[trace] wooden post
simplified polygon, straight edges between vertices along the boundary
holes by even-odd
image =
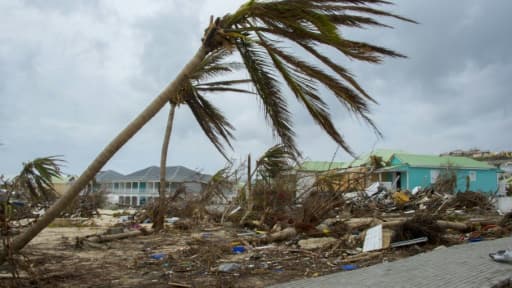
[[[246,197],[249,205],[247,206],[252,206],[253,202],[252,192],[251,173],[251,156],[252,155],[248,154],[247,175],[247,195]]]

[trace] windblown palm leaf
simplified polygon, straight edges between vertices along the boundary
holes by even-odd
[[[55,190],[52,184],[52,177],[60,177],[60,163],[64,161],[58,157],[60,156],[51,156],[49,157],[37,158],[30,162],[24,163],[23,168],[19,175],[14,178],[13,181],[16,185],[15,189],[22,193],[26,196],[35,200],[49,200],[55,196]]]
[[[232,132],[234,128],[216,106],[215,106],[204,97],[204,93],[227,92],[254,94],[254,92],[237,87],[240,84],[250,83],[251,79],[245,79],[203,82],[209,79],[225,75],[227,73],[243,68],[243,64],[236,62],[221,62],[232,53],[225,49],[217,49],[208,55],[191,75],[189,79],[182,88],[182,92],[175,100],[177,104],[186,103],[191,110],[198,123],[205,134],[225,158],[229,159],[225,153],[224,144],[232,147],[230,142],[234,138]]]
[[[228,14],[217,22],[225,41],[229,41],[239,52],[261,100],[266,116],[278,137],[292,152],[299,153],[295,143],[290,110],[278,80],[283,79],[289,89],[304,106],[312,117],[346,152],[353,153],[331,120],[327,104],[319,93],[319,87],[323,86],[332,92],[340,102],[352,113],[364,120],[380,135],[380,133],[369,116],[369,103],[376,102],[357,82],[351,73],[318,50],[321,46],[330,46],[349,58],[372,63],[380,63],[384,57],[405,57],[391,50],[371,44],[344,38],[339,31],[339,27],[364,28],[370,26],[391,27],[380,22],[372,17],[389,17],[410,22],[415,21],[372,7],[381,4],[392,4],[388,1],[376,0],[298,0],[260,1],[250,0],[233,14]],[[287,50],[279,46],[280,43],[296,43],[312,56],[321,62],[326,67],[319,67],[293,55]],[[334,72],[330,74],[325,68]]]
[[[279,144],[274,146],[269,149],[257,160],[256,164],[256,168],[258,172],[262,177],[267,178],[273,179],[282,172],[292,169],[291,161],[294,161],[295,154],[287,148],[289,147],[282,144]]]
[[[230,179],[231,177],[232,163],[228,162],[227,166],[217,171],[210,179],[203,190],[200,202],[205,203],[209,202],[212,198],[217,197],[223,200],[227,200],[227,197],[223,194],[233,188],[235,182]]]

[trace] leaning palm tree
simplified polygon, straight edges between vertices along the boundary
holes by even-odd
[[[406,18],[384,11],[375,5],[391,3],[384,0],[285,0],[263,1],[250,0],[233,13],[212,20],[203,37],[202,44],[194,56],[170,84],[123,130],[105,148],[92,162],[65,195],[54,204],[36,224],[15,239],[13,247],[15,251],[23,247],[55,218],[78,195],[80,190],[87,185],[112,156],[182,89],[190,74],[201,64],[204,58],[221,47],[236,49],[240,55],[259,96],[266,116],[275,134],[283,144],[297,152],[290,112],[279,79],[283,79],[289,89],[304,106],[315,121],[342,147],[350,153],[350,148],[332,123],[326,102],[317,90],[324,85],[349,110],[375,128],[369,117],[368,104],[374,101],[356,81],[347,69],[335,62],[321,51],[321,47],[330,47],[351,59],[374,63],[380,63],[383,57],[403,57],[402,55],[388,49],[367,43],[347,39],[340,34],[339,28],[344,27],[361,28],[371,26],[390,27],[375,19],[375,17],[389,17],[410,22],[414,22]],[[294,55],[291,51],[283,48],[284,44],[297,44],[314,58],[324,64],[320,67]]]
[[[232,132],[233,127],[218,109],[204,97],[203,93],[228,92],[255,94],[254,92],[237,87],[238,84],[249,83],[251,79],[245,79],[205,82],[211,78],[221,76],[244,67],[241,63],[233,62],[224,62],[223,60],[233,52],[227,49],[219,48],[208,55],[195,70],[188,77],[188,81],[184,82],[182,89],[170,99],[170,108],[161,153],[160,170],[159,193],[160,199],[158,208],[153,218],[154,224],[153,226],[157,231],[162,229],[167,208],[165,199],[167,186],[166,177],[167,156],[174,119],[176,107],[180,105],[187,105],[191,110],[201,128],[205,134],[223,156],[227,159],[224,144],[232,147],[230,142],[233,138]]]

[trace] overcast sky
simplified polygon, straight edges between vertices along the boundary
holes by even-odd
[[[41,156],[62,155],[67,162],[64,172],[78,175],[109,141],[137,115],[174,77],[198,47],[210,14],[221,16],[239,7],[243,0],[81,1],[56,0],[24,1],[0,0],[0,174],[13,175],[20,170],[22,162]],[[511,149],[512,105],[510,99],[512,88],[512,17],[512,0],[479,1],[469,0],[403,0],[385,9],[421,22],[417,25],[384,19],[385,23],[393,25],[396,29],[343,30],[345,36],[382,45],[406,54],[410,59],[389,59],[380,65],[363,64],[337,57],[336,61],[348,67],[379,104],[372,106],[372,116],[385,137],[379,140],[370,128],[353,117],[333,99],[329,100],[334,121],[356,153],[366,153],[374,147],[406,150],[413,153],[439,153],[455,149],[476,147],[498,151]],[[249,153],[256,156],[275,143],[258,103],[250,95],[216,95],[210,98],[224,111],[237,130],[232,157],[239,158]],[[204,136],[187,107],[180,107],[177,113],[168,161],[169,165],[181,165],[211,173],[223,166],[224,160]],[[158,163],[168,107],[166,107],[105,166],[126,174]],[[313,160],[330,160],[337,145],[313,123],[305,110],[290,99],[299,145],[305,156]],[[341,152],[335,157],[339,162],[351,159],[346,153]]]

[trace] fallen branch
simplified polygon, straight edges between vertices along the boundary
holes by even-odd
[[[352,218],[345,222],[351,230],[352,229],[359,228],[363,226],[366,226],[378,224],[377,222],[381,222],[380,220],[373,218]]]
[[[270,234],[266,239],[266,241],[270,243],[270,242],[281,241],[287,240],[296,236],[297,234],[297,232],[295,228],[291,227],[289,228],[287,228],[281,231]]]
[[[468,225],[464,224],[465,223],[454,222],[439,220],[438,219],[437,224],[442,228],[447,229],[451,229],[460,231],[464,231],[468,229]]]
[[[342,260],[341,263],[352,263],[357,262],[370,260],[377,257],[382,255],[383,253],[384,252],[381,251],[377,252],[363,253],[358,255],[352,256],[350,256]]]
[[[123,233],[114,234],[108,235],[97,235],[89,237],[84,238],[80,239],[86,241],[99,243],[108,242],[115,240],[123,239],[128,238],[134,237],[142,235],[147,235],[152,234],[153,230],[140,229],[140,230],[131,231]]]
[[[176,287],[191,288],[192,286],[188,284],[179,283],[173,282],[169,282],[168,285],[170,285],[172,287]]]
[[[371,225],[372,226],[382,224],[383,228],[394,228],[402,224],[407,220],[412,218],[396,218],[400,220],[396,220],[385,222],[383,222],[377,219],[371,218],[355,218],[347,221],[346,224],[352,229],[359,228],[365,226]],[[459,222],[446,221],[442,220],[438,220],[437,224],[443,228],[447,229],[451,229],[460,231],[464,231],[468,229],[469,225]],[[488,223],[495,223],[491,221],[475,222],[471,222],[471,224]]]
[[[308,254],[315,257],[323,257],[320,254],[310,251],[302,249],[288,249],[288,252],[293,253],[303,253]]]

